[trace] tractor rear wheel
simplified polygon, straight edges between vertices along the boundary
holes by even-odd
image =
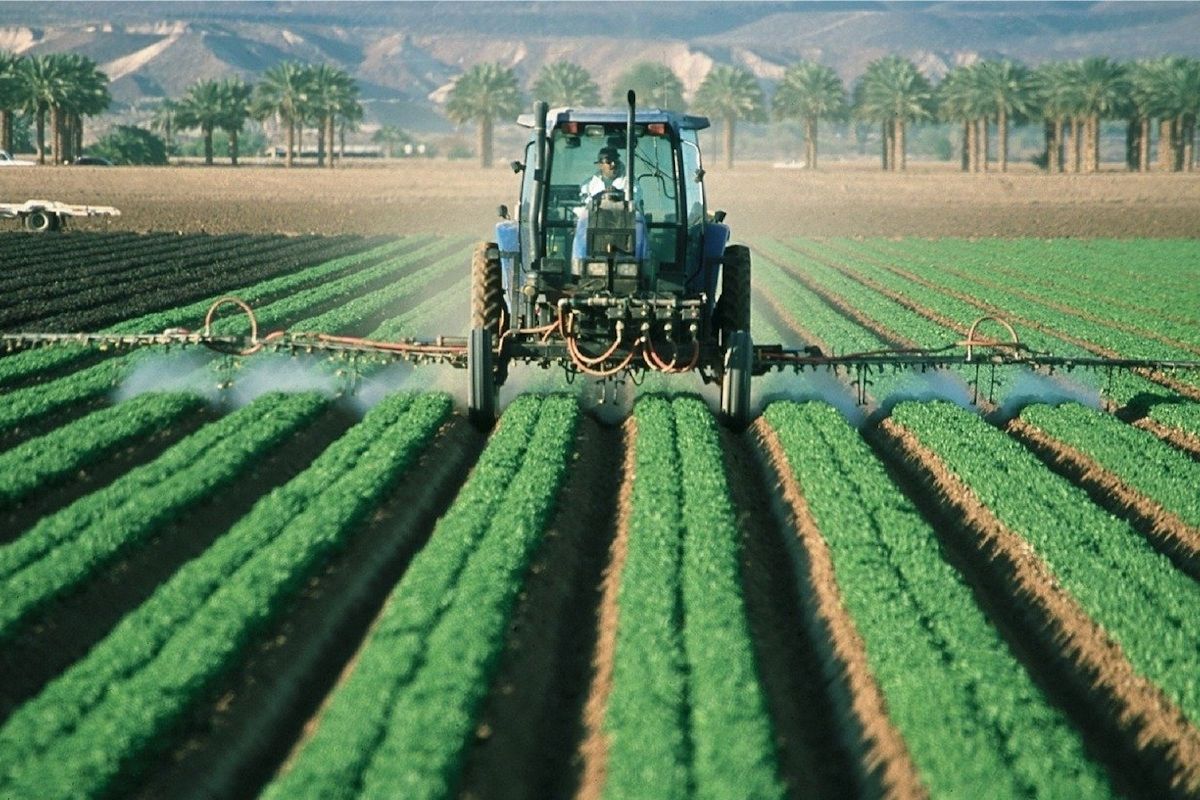
[[[486,429],[493,425],[496,417],[498,387],[504,382],[507,372],[503,357],[493,352],[493,348],[500,338],[506,314],[503,285],[502,267],[497,244],[482,241],[475,248],[472,259],[472,281],[470,335],[467,354],[469,378],[468,399],[468,416],[476,426]]]
[[[721,391],[721,419],[726,426],[737,431],[743,430],[750,422],[751,400],[751,379],[753,372],[753,343],[750,333],[745,330],[737,330],[729,338],[725,352]]]
[[[722,285],[719,303],[720,312],[719,321],[723,344],[728,346],[734,333],[738,331],[749,331],[751,319],[751,258],[749,248],[744,245],[731,245],[725,248],[722,267]]]
[[[475,248],[472,259],[471,329],[485,328],[491,331],[493,339],[497,339],[501,332],[502,321],[506,314],[502,269],[498,248],[495,243],[481,242]]]

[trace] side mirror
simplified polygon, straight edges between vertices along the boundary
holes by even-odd
[[[726,217],[726,212],[722,210],[718,210],[713,213],[713,222],[718,223],[718,224],[723,223]]]
[[[697,168],[694,174],[694,178],[695,182],[701,182],[705,174],[705,170],[702,168]]]
[[[525,166],[522,162],[515,160],[510,163],[511,170],[515,173],[519,173],[524,170]]]
[[[498,217],[505,220],[509,219],[509,210],[507,204],[500,204],[497,209]]]

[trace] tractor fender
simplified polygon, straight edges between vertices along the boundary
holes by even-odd
[[[515,260],[520,255],[519,234],[519,223],[515,220],[502,220],[495,225],[495,237],[501,259],[504,291],[508,293],[512,279],[515,274],[514,269]]]
[[[720,274],[720,268],[730,236],[730,227],[722,223],[710,222],[705,224],[702,236],[701,267],[696,278],[687,287],[688,291],[703,292],[710,300],[715,296]]]

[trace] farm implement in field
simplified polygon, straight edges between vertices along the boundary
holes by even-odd
[[[110,206],[95,206],[71,204],[48,200],[29,200],[23,203],[0,204],[0,219],[19,219],[25,229],[37,233],[53,232],[66,227],[67,220],[74,217],[120,216],[120,210]]]
[[[667,347],[644,336],[610,344],[606,351],[593,357],[582,352],[571,303],[562,303],[559,316],[552,323],[532,329],[504,329],[496,346],[474,351],[471,337],[446,336],[425,340],[407,338],[389,341],[315,332],[274,331],[261,336],[253,309],[237,297],[224,297],[211,304],[200,330],[173,328],[157,333],[0,333],[0,346],[9,351],[51,346],[84,346],[115,351],[136,348],[203,347],[224,355],[246,357],[261,353],[312,354],[451,366],[471,369],[483,365],[504,375],[513,362],[543,367],[560,366],[571,383],[581,376],[605,381],[628,375],[637,383],[648,372],[675,374],[694,372],[706,383],[720,381],[724,392],[735,391],[734,403],[745,403],[746,417],[738,418],[729,412],[729,396],[721,398],[727,424],[738,428],[748,422],[750,378],[776,371],[828,371],[849,377],[860,404],[866,404],[873,376],[890,371],[929,371],[965,367],[974,371],[968,382],[974,390],[973,402],[993,401],[1003,367],[1022,367],[1047,373],[1095,370],[1200,371],[1200,360],[1117,358],[1082,356],[1059,356],[1027,347],[1007,321],[998,317],[980,317],[971,324],[967,338],[938,347],[885,349],[832,355],[813,347],[789,348],[773,344],[753,345],[748,336],[726,348],[707,346],[694,337],[688,345],[673,344],[668,355],[662,353]],[[249,334],[224,336],[213,331],[217,310],[226,305],[236,306],[248,317]],[[980,334],[981,325],[991,321],[1003,330],[1006,338],[993,338]]]
[[[501,205],[494,241],[479,243],[472,255],[470,328],[467,336],[383,341],[321,333],[276,331],[260,337],[252,308],[236,297],[221,298],[210,307],[201,332],[174,329],[155,334],[3,334],[0,341],[10,349],[62,342],[107,347],[202,345],[232,355],[251,355],[263,350],[401,359],[417,363],[445,363],[469,370],[467,405],[472,420],[487,428],[496,419],[498,393],[514,364],[563,368],[567,379],[640,382],[647,373],[694,373],[706,384],[719,383],[721,419],[732,428],[743,428],[751,417],[751,378],[776,370],[828,370],[848,374],[862,404],[867,402],[872,375],[885,370],[925,371],[964,366],[973,368],[974,400],[992,400],[999,368],[1017,366],[1046,371],[1086,369],[1200,370],[1200,361],[1053,355],[1026,347],[1008,323],[993,316],[976,319],[965,339],[935,348],[884,349],[832,355],[818,349],[755,344],[751,337],[751,259],[748,247],[731,243],[724,211],[707,212],[698,132],[709,125],[707,118],[654,109],[637,109],[635,93],[628,92],[626,109],[552,109],[540,102],[517,122],[532,130],[523,161],[511,165],[521,177],[520,204],[515,218]],[[249,335],[223,336],[213,333],[213,315],[224,304],[238,305],[249,317]],[[999,340],[980,335],[980,324],[992,319],[1005,330]]]

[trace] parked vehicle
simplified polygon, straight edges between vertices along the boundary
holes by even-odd
[[[86,155],[77,157],[70,163],[75,166],[113,166],[113,162],[106,158],[98,156]]]
[[[34,166],[34,162],[14,158],[11,154],[4,150],[0,150],[0,167],[11,166]]]

